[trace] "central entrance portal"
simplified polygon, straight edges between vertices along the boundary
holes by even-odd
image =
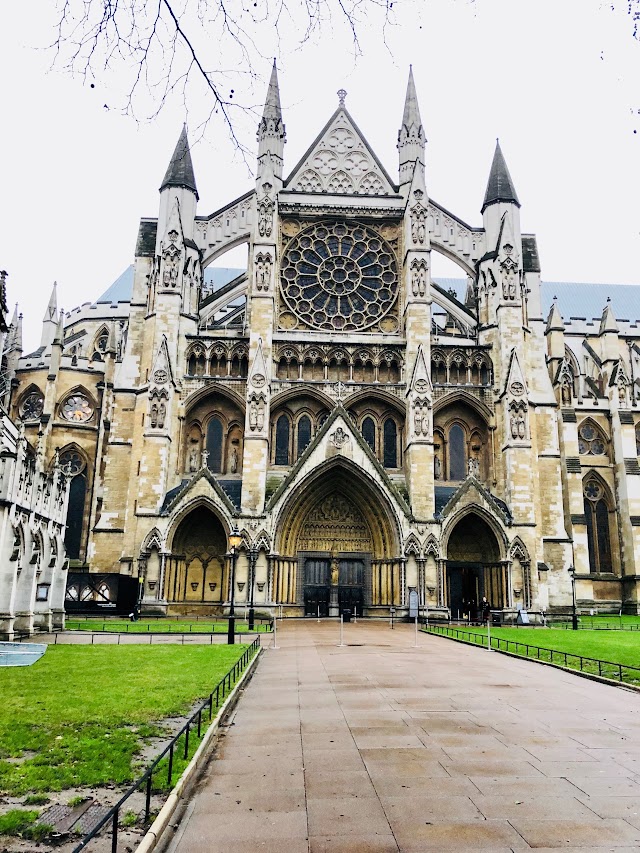
[[[335,558],[325,557],[304,557],[304,598],[305,616],[337,616],[347,609],[359,615],[363,614],[364,594],[365,555],[359,558],[351,556],[347,558],[339,556]]]

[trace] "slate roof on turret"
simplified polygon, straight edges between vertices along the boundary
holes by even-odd
[[[483,204],[480,212],[483,213],[487,206],[498,202],[513,203],[520,207],[520,203],[517,196],[506,162],[498,141],[497,141]]]
[[[160,192],[168,187],[180,187],[192,190],[198,199],[198,194],[190,151],[188,142],[186,125],[184,125],[181,134],[166,172],[160,188]]]

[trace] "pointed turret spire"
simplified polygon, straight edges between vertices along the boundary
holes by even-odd
[[[51,296],[43,318],[41,340],[41,346],[46,347],[50,345],[54,340],[58,324],[57,297],[57,282],[54,281]]]
[[[286,132],[282,117],[276,62],[274,59],[262,117],[258,126],[257,139],[259,144],[258,151],[258,180],[261,181],[270,160],[272,176],[281,180],[283,168],[283,150],[286,139]]]
[[[600,334],[611,332],[618,334],[619,330],[611,303],[610,297],[608,297],[601,319],[600,328]]]
[[[424,165],[424,152],[426,139],[421,119],[412,68],[410,67],[402,123],[401,127],[398,133],[398,141],[400,185],[407,183],[411,180],[416,160],[418,160]]]
[[[60,309],[58,322],[56,331],[53,343],[62,346],[64,339],[64,310]]]
[[[23,350],[23,316],[21,312],[18,316],[13,341],[13,349],[22,352]]]
[[[179,187],[187,189],[193,192],[198,200],[199,199],[188,141],[186,124],[185,123],[160,188],[160,192],[169,187]]]
[[[498,140],[496,140],[496,146],[481,213],[483,213],[489,205],[500,202],[507,203],[512,203],[520,208],[520,204]]]
[[[559,331],[565,332],[565,325],[557,303],[557,297],[554,297],[547,321],[546,328],[546,332]]]

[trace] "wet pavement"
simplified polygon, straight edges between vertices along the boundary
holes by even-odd
[[[267,649],[167,849],[172,853],[256,853],[385,853],[393,851],[547,851],[637,851],[640,847],[640,693],[591,681],[554,669],[421,633],[416,649],[413,626],[363,622],[344,626],[344,647],[339,647],[339,628],[335,622],[283,622],[277,633],[278,650]]]

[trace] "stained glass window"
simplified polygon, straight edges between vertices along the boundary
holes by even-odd
[[[612,572],[612,566],[610,536],[610,515],[605,496],[604,490],[600,483],[593,479],[587,481],[584,486],[584,510],[586,518],[588,543],[589,547],[589,563],[591,572]]]
[[[367,442],[374,453],[376,452],[376,429],[374,420],[370,417],[366,417],[362,423],[362,435],[365,441]]]
[[[223,431],[221,422],[218,417],[213,417],[209,422],[207,429],[206,446],[209,455],[207,459],[207,466],[209,470],[215,473],[220,473],[222,466],[222,453]]]
[[[308,416],[304,415],[298,422],[297,441],[297,456],[300,457],[311,441],[311,422]]]
[[[282,294],[290,309],[308,326],[329,331],[351,331],[368,328],[381,319],[391,308],[396,299],[398,286],[397,265],[393,250],[371,228],[351,223],[320,223],[308,227],[292,240],[283,258],[281,280]]]
[[[395,422],[392,418],[388,418],[384,423],[383,429],[384,449],[384,467],[397,468],[397,426]]]
[[[86,479],[84,474],[78,474],[72,478],[70,485],[67,517],[66,524],[65,545],[67,556],[71,559],[79,559],[80,555],[86,492]]]
[[[290,425],[287,416],[283,414],[278,419],[276,425],[276,438],[275,461],[276,465],[289,465],[289,445]]]
[[[449,431],[449,480],[464,480],[467,475],[467,470],[465,440],[464,432],[462,428],[459,424],[454,424]]]

